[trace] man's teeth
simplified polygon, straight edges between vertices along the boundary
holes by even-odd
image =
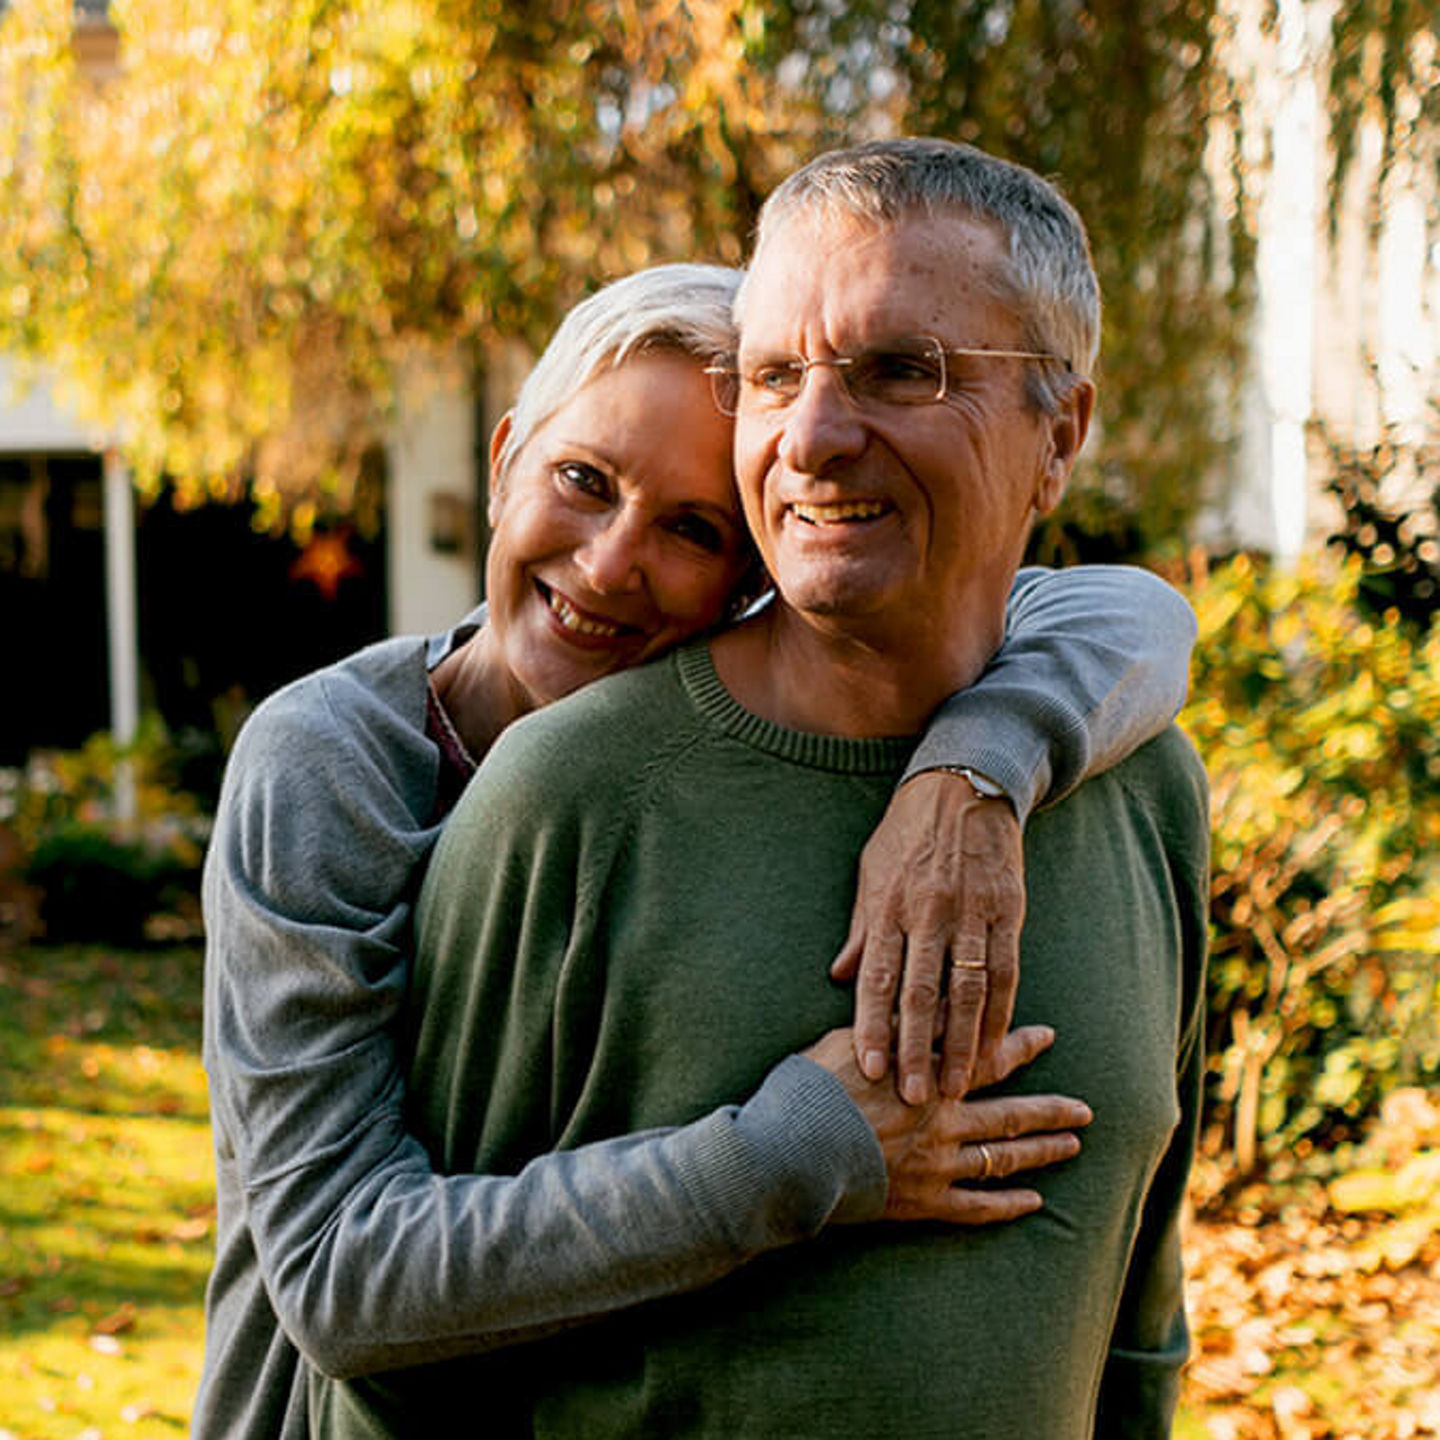
[[[854,520],[867,520],[882,515],[886,509],[884,503],[877,501],[853,501],[821,504],[792,503],[791,510],[799,518],[809,523],[818,525],[841,523]]]
[[[584,616],[561,595],[551,589],[546,597],[551,610],[567,630],[583,635],[608,638],[617,637],[621,632],[618,626],[610,624]]]

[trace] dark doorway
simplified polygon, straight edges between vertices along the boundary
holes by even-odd
[[[227,742],[237,720],[259,700],[288,681],[386,634],[387,596],[383,524],[370,536],[347,524],[318,529],[305,548],[289,537],[256,533],[251,503],[209,504],[182,512],[168,491],[139,513],[137,543],[140,636],[149,705],[158,710],[171,729],[217,733]]]
[[[245,713],[278,686],[386,634],[387,584],[383,502],[374,507],[381,521],[364,533],[349,523],[317,528],[310,545],[256,532],[249,501],[178,510],[168,489],[153,504],[137,507],[136,554],[143,709],[160,713],[170,731],[202,752],[222,750]],[[73,748],[110,724],[102,464],[98,455],[0,455],[0,617],[19,683],[0,710],[0,765],[20,765],[35,748]]]
[[[0,455],[0,611],[6,648],[13,658],[12,685],[0,710],[0,765],[19,765],[36,745],[71,748],[108,723],[108,654],[106,634],[102,462],[93,455]]]

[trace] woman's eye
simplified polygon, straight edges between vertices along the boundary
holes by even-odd
[[[687,514],[678,517],[670,523],[671,532],[710,553],[719,555],[725,548],[725,537],[719,526],[699,515]]]
[[[609,483],[605,474],[593,466],[579,462],[566,462],[559,465],[556,472],[561,481],[568,487],[584,494],[598,498],[605,498],[609,492]]]

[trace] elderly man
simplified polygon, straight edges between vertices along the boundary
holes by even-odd
[[[977,677],[1001,641],[1006,601],[1033,519],[1058,504],[1091,420],[1099,300],[1081,222],[1053,188],[1030,172],[944,141],[894,141],[820,157],[769,200],[739,309],[740,355],[715,374],[717,403],[737,416],[737,467],[747,519],[780,593],[776,602],[738,628],[559,704],[508,732],[468,794],[438,852],[422,898],[412,1093],[436,1158],[452,1168],[512,1169],[547,1150],[688,1120],[752,1092],[771,1064],[847,1018],[848,1000],[823,974],[842,938],[857,858],[932,709]],[[1044,1209],[1006,1226],[834,1226],[810,1245],[762,1257],[715,1286],[502,1353],[323,1390],[316,1407],[322,1432],[448,1434],[470,1423],[479,1434],[770,1436],[1158,1437],[1168,1433],[1186,1343],[1177,1230],[1198,1105],[1208,826],[1203,771],[1173,729],[1030,823],[1018,1018],[1055,1026],[1057,1046],[1007,1087],[1079,1094],[1096,1114],[1079,1157],[1037,1179]],[[1003,1145],[963,1146],[976,1185],[1009,1169]],[[979,972],[957,956],[947,981],[953,1003],[970,1004]]]

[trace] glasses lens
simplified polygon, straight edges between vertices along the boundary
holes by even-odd
[[[741,387],[744,403],[757,409],[773,409],[790,405],[798,398],[804,383],[807,366],[803,360],[787,357],[759,363],[741,373]]]
[[[713,400],[719,412],[728,417],[737,414],[740,384],[740,374],[732,366],[708,366],[706,372],[710,380]]]
[[[944,398],[946,383],[944,351],[937,341],[922,338],[860,353],[842,373],[847,388],[858,403],[876,403],[902,405],[930,404]]]

